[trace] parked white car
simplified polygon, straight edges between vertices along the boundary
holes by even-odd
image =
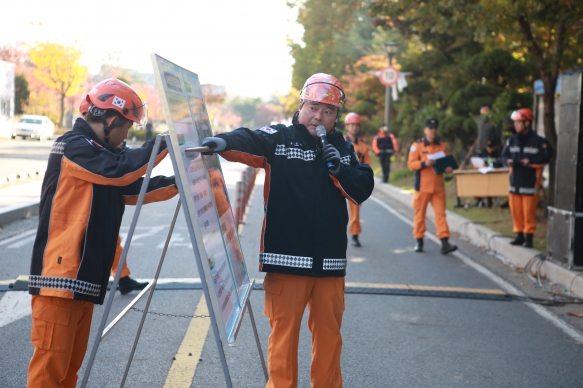
[[[52,139],[54,132],[54,124],[47,116],[33,115],[23,115],[18,121],[13,124],[12,131],[12,137],[13,139],[19,136],[24,139],[28,137],[39,140]]]

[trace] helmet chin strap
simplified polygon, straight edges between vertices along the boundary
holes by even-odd
[[[105,117],[106,116],[102,116],[102,120],[104,135],[104,139],[105,143],[109,144],[109,141],[110,131],[122,125],[123,124],[123,120],[119,120],[119,118],[113,125],[109,126]]]

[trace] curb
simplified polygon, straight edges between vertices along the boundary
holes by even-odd
[[[10,174],[6,176],[0,176],[0,186],[10,183],[24,183],[24,181],[30,178],[43,177],[44,175],[44,171],[30,170],[31,171],[16,173],[18,174]]]
[[[0,228],[12,222],[38,215],[39,209],[40,199],[32,202],[1,208],[0,209]]]
[[[474,245],[490,250],[498,258],[515,269],[524,269],[528,266],[532,275],[536,277],[536,270],[533,272],[541,262],[539,251],[529,248],[509,245],[510,238],[502,236],[498,233],[481,225],[475,223],[453,212],[446,210],[447,223],[452,233],[456,233]],[[566,292],[583,299],[583,272],[571,271],[552,261],[544,260],[540,268],[541,278],[546,277],[550,282],[563,285]],[[412,193],[387,183],[381,183],[381,180],[375,177],[375,187],[407,207],[411,208],[413,199]],[[426,218],[434,222],[434,215],[432,207],[428,207]]]

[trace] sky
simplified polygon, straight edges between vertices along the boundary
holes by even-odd
[[[89,68],[90,74],[97,74],[104,60],[144,73],[153,73],[150,54],[155,53],[199,75],[201,82],[225,86],[229,95],[267,98],[276,93],[285,94],[291,86],[291,66],[293,62],[287,43],[288,37],[300,42],[303,30],[295,21],[297,12],[286,6],[286,0],[143,0],[139,1],[103,0],[84,2],[77,0],[7,0],[0,15],[0,45],[21,41],[32,45],[37,41],[51,41],[66,45],[78,44],[84,53],[81,62]]]

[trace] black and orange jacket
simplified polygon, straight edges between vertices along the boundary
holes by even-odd
[[[529,132],[525,135],[516,134],[508,139],[502,153],[503,160],[506,165],[509,159],[513,159],[513,164],[509,178],[510,183],[509,188],[509,193],[524,195],[535,195],[539,191],[541,180],[542,171],[545,165],[549,163],[553,155],[553,151],[550,144],[547,140],[536,134],[533,130],[529,130]],[[523,166],[519,161],[523,159],[529,159],[530,162],[528,166]]]
[[[154,144],[153,140],[147,142],[140,148],[126,152],[116,153],[96,136],[84,119],[78,118],[73,129],[57,139],[52,146],[42,187],[39,215],[39,224],[33,249],[29,282],[29,292],[33,294],[81,300],[102,304],[104,299],[115,252],[125,204],[135,204]],[[151,177],[145,203],[168,199],[177,194],[174,177]],[[167,153],[164,143],[155,162],[161,161]]]
[[[407,165],[409,169],[415,171],[415,176],[414,187],[416,191],[427,193],[442,192],[444,189],[442,174],[436,174],[431,166],[426,166],[425,162],[428,160],[428,155],[436,153],[441,151],[448,155],[446,143],[440,139],[436,139],[431,143],[424,137],[415,141],[410,148]]]
[[[365,164],[370,165],[371,161],[370,162],[369,148],[362,138],[357,137],[353,140],[347,134],[345,137],[345,141],[353,146],[358,159],[360,163],[364,163]]]
[[[225,159],[242,163],[258,168],[264,168],[266,173],[264,189],[264,218],[259,261],[260,271],[320,277],[333,276],[340,277],[346,274],[347,227],[348,217],[346,198],[358,205],[370,196],[374,186],[373,173],[370,167],[359,162],[351,144],[346,142],[338,130],[327,135],[328,143],[333,145],[339,152],[341,157],[340,169],[335,175],[330,174],[326,162],[322,157],[321,144],[311,136],[305,126],[296,123],[290,126],[276,125],[252,131],[243,127],[219,136],[227,141],[227,151],[220,153]]]

